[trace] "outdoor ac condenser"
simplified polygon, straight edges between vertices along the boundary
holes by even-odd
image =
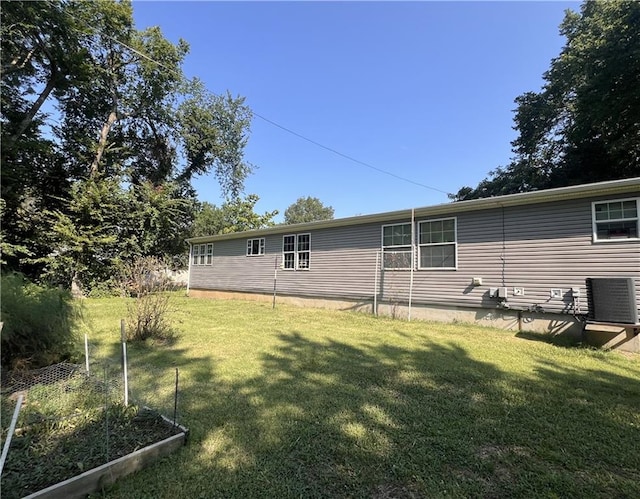
[[[588,319],[592,321],[631,324],[639,324],[638,308],[636,300],[635,283],[633,278],[587,278],[586,281],[588,304],[589,308]]]

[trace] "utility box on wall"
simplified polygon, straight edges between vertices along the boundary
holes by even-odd
[[[638,313],[638,307],[636,299],[635,283],[633,278],[587,278],[586,281],[588,305],[589,307],[588,319],[592,321],[629,324],[638,324],[639,320]]]

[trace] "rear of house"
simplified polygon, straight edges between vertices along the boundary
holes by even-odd
[[[552,332],[582,332],[584,319],[594,310],[593,300],[608,293],[607,282],[623,290],[622,302],[631,303],[617,321],[607,315],[607,322],[622,322],[623,342],[631,349],[640,349],[636,327],[640,305],[640,178],[630,179],[519,194],[319,222],[281,226],[239,233],[190,239],[189,293],[193,296],[230,297],[273,300],[274,292],[278,300],[318,306],[358,309],[404,317],[483,323],[513,329]]]

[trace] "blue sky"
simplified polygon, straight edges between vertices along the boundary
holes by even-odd
[[[259,115],[340,153],[423,186],[416,185],[356,163],[289,133],[256,116],[253,121],[245,159],[258,167],[247,181],[245,192],[260,195],[257,211],[280,210],[279,222],[285,209],[299,197],[312,195],[335,209],[335,218],[418,207],[448,202],[446,192],[455,192],[464,185],[475,186],[489,171],[509,162],[511,151],[514,99],[525,91],[538,91],[543,83],[542,76],[565,43],[558,30],[566,9],[579,10],[579,2],[157,2],[134,1],[136,27],[160,26],[166,37],[174,42],[183,37],[192,47],[184,65],[185,75],[200,77],[212,92],[244,96],[249,107]],[[221,204],[220,190],[215,178],[206,176],[194,181],[200,200]]]

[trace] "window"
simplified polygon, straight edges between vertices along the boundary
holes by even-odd
[[[457,244],[456,229],[456,218],[447,218],[449,219],[432,220],[419,222],[418,226],[419,264],[419,269],[456,269],[456,248]]]
[[[295,269],[295,245],[296,235],[286,235],[283,239],[283,269]]]
[[[198,265],[199,261],[199,245],[193,245],[191,249],[192,253],[192,264],[194,265]]]
[[[403,224],[383,225],[382,230],[383,262],[383,269],[389,269],[402,270],[411,269],[412,261],[412,236],[411,223],[401,223]]]
[[[297,236],[297,269],[309,269],[310,259],[310,234],[301,234]]]
[[[608,202],[596,202],[592,204],[593,230],[593,241],[601,241],[627,239],[638,239],[639,235],[639,210],[640,198],[626,199]]]
[[[192,246],[192,265],[212,265],[213,261],[213,246],[212,242],[207,244],[197,244]]]
[[[213,251],[213,244],[211,243],[206,245],[206,264],[208,265],[212,265]]]
[[[285,235],[283,238],[283,268],[286,270],[306,270],[310,268],[310,234],[289,235]]]
[[[254,239],[247,239],[247,256],[259,256],[265,254],[265,238],[258,238]]]

